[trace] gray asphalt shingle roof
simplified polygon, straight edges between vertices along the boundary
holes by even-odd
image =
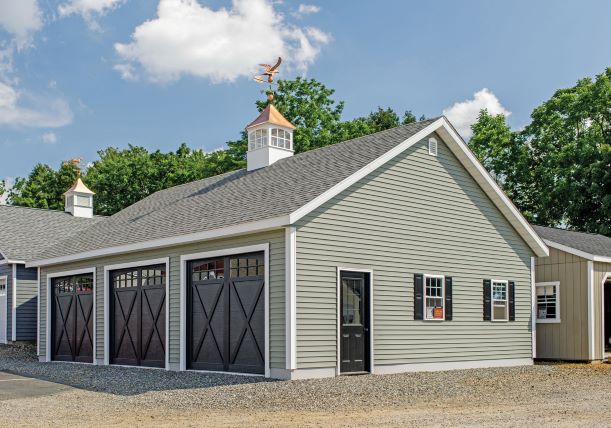
[[[9,260],[31,261],[35,255],[45,248],[58,242],[75,233],[101,221],[104,217],[85,218],[73,217],[71,214],[59,211],[4,205],[0,205],[0,250]]]
[[[544,240],[548,240],[569,247],[597,256],[607,257],[611,257],[611,238],[598,234],[587,233],[570,231],[562,229],[540,226],[532,225],[535,230]]]
[[[58,244],[48,248],[37,256],[38,260],[70,255],[83,252],[212,230],[244,223],[274,218],[290,214],[435,121],[436,118],[403,126],[307,152],[280,160],[266,168],[248,172],[244,169],[166,189],[153,194]]]

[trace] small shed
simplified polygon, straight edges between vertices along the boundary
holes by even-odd
[[[535,311],[536,319],[536,359],[547,360],[597,361],[609,358],[611,351],[611,238],[602,235],[570,231],[562,229],[534,226],[536,231],[550,248],[549,257],[537,257],[535,269],[536,303]]]

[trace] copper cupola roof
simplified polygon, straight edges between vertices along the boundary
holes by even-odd
[[[249,124],[245,129],[248,129],[261,124],[268,123],[280,126],[291,129],[295,129],[295,126],[290,122],[270,103],[265,108],[254,121]]]

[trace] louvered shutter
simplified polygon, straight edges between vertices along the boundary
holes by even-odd
[[[445,280],[445,320],[452,320],[453,313],[452,306],[452,277],[447,277],[446,275]]]
[[[483,318],[486,322],[491,320],[491,280],[486,278],[483,282]]]
[[[423,305],[424,307],[423,298],[423,274],[414,274],[414,320],[423,320]]]
[[[509,314],[509,321],[515,321],[515,282],[513,281],[508,281],[508,302],[509,308],[508,306]]]

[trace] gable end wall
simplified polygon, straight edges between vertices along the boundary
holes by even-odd
[[[428,155],[427,139],[422,140],[301,220],[297,230],[297,368],[330,368],[336,366],[337,300],[336,286],[338,266],[373,269],[373,330],[375,366],[427,363],[531,358],[531,279],[530,274],[531,250],[438,136],[438,157]],[[454,320],[439,323],[413,320],[413,273],[443,274],[453,277]],[[516,321],[505,323],[483,322],[482,281],[488,278],[514,280],[516,284]]]

